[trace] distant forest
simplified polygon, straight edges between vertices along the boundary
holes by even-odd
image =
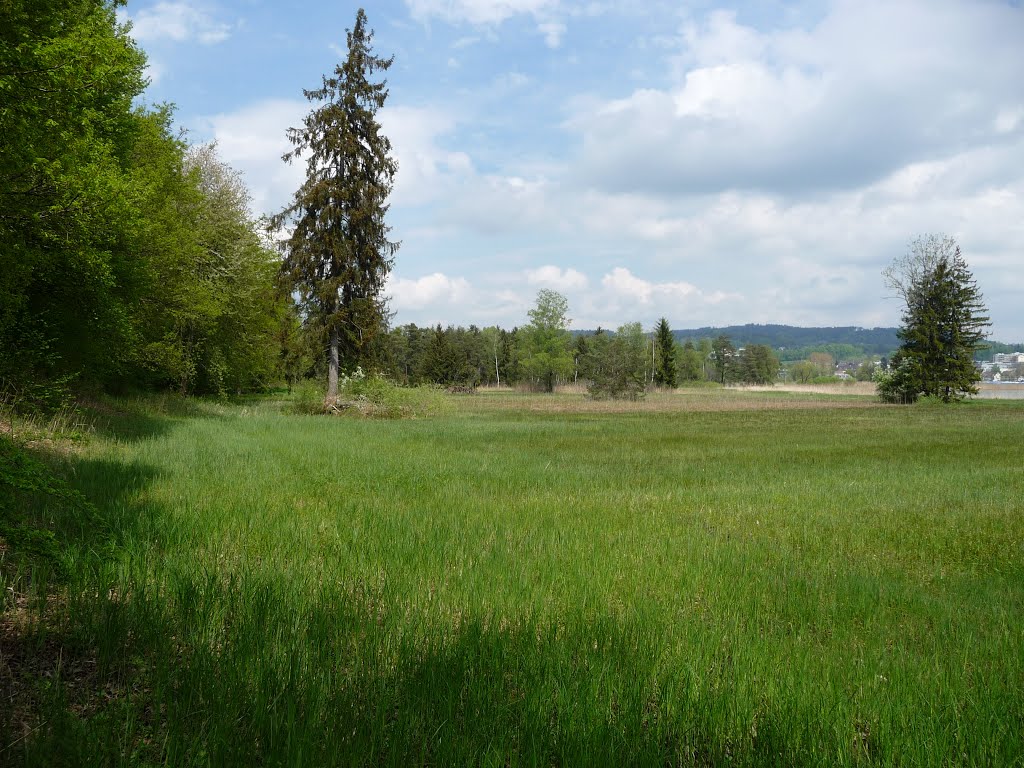
[[[782,362],[806,359],[811,352],[828,352],[838,362],[874,357],[890,356],[900,345],[896,327],[866,328],[853,326],[837,327],[800,327],[776,324],[747,324],[721,327],[704,327],[692,329],[676,329],[671,333],[680,344],[686,340],[712,339],[722,335],[728,336],[737,346],[764,344],[774,349]],[[978,359],[988,359],[995,352],[1024,351],[1024,345],[990,341],[987,348],[979,351]],[[591,334],[592,330],[576,330],[574,334]]]

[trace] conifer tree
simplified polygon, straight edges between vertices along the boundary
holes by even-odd
[[[896,395],[901,402],[913,401],[919,395],[937,396],[946,402],[962,399],[963,395],[976,393],[975,383],[980,377],[974,362],[975,351],[984,347],[985,328],[990,325],[981,293],[954,239],[932,235],[914,242],[908,255],[896,261],[884,274],[887,282],[905,301],[902,326],[897,334],[902,342],[898,355],[903,362],[902,390]]]
[[[399,243],[390,241],[385,217],[398,163],[391,157],[391,146],[375,116],[388,96],[386,81],[372,82],[373,74],[386,71],[394,61],[375,56],[364,10],[359,9],[353,29],[347,32],[348,56],[317,89],[303,91],[309,101],[319,104],[306,116],[303,126],[287,131],[294,149],[283,157],[287,163],[305,157],[308,175],[289,206],[272,221],[277,227],[293,223],[294,229],[285,243],[286,257],[282,268],[297,290],[308,322],[322,333],[328,349],[328,400],[336,398],[340,360],[353,364],[363,359],[372,339],[386,328],[387,316],[382,290]]]
[[[654,377],[655,383],[662,387],[674,388],[678,385],[675,358],[675,342],[667,319],[662,317],[656,328],[657,360]]]

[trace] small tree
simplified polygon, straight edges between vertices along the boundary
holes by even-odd
[[[815,375],[820,377],[835,376],[835,360],[828,352],[814,352],[809,355],[808,361],[815,367]]]
[[[569,324],[567,299],[558,292],[543,288],[538,294],[535,307],[528,312],[531,322],[522,329],[523,351],[522,367],[526,374],[540,384],[544,391],[553,392],[557,378],[570,376],[573,369],[573,357],[570,346],[571,338],[568,329]]]
[[[677,348],[678,357],[677,364],[677,380],[682,381],[698,381],[704,379],[704,371],[703,360],[700,351],[696,348],[691,340],[687,339],[683,346]]]
[[[386,71],[394,60],[375,57],[371,47],[373,32],[367,28],[366,13],[359,8],[354,28],[347,32],[348,57],[318,89],[303,91],[308,100],[320,104],[306,116],[303,127],[289,129],[288,137],[295,148],[283,157],[288,162],[306,156],[307,178],[288,207],[271,222],[278,227],[291,223],[295,227],[285,243],[286,256],[282,268],[296,289],[308,321],[321,330],[328,343],[328,401],[337,396],[340,359],[357,364],[374,336],[386,329],[386,313],[381,293],[399,244],[388,240],[389,228],[384,221],[397,164],[391,156],[391,146],[375,116],[387,98],[386,81],[372,82],[370,78],[377,71]]]
[[[753,344],[746,347],[741,355],[743,380],[747,383],[761,385],[773,384],[777,376],[780,364],[773,350],[768,345]]]
[[[789,377],[794,382],[803,384],[810,383],[815,377],[817,373],[817,369],[815,365],[807,360],[802,360],[791,364],[788,369]]]
[[[677,370],[675,360],[675,341],[668,322],[666,318],[662,317],[657,325],[655,333],[655,340],[657,352],[654,379],[654,383],[660,386],[671,388],[675,388],[678,383]]]
[[[964,395],[976,393],[975,383],[981,379],[974,362],[975,352],[984,347],[985,329],[990,325],[983,299],[954,239],[946,236],[931,235],[914,241],[907,255],[897,260],[883,273],[887,283],[904,301],[903,324],[897,334],[901,340],[900,355],[904,365],[907,391],[939,397],[945,402],[960,400]]]
[[[736,350],[730,338],[724,334],[718,336],[711,342],[712,356],[716,371],[716,378],[722,385],[737,379],[737,362]]]
[[[637,400],[643,397],[645,389],[645,367],[647,363],[646,340],[640,323],[629,323],[620,327],[614,336],[595,346],[595,363],[588,392],[596,399],[608,398]]]
[[[918,400],[918,387],[914,367],[909,358],[903,357],[898,351],[888,369],[876,368],[872,378],[876,385],[876,390],[879,397],[883,402],[895,404],[910,404]]]

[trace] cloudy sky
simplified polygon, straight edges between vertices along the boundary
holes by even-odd
[[[899,323],[900,304],[887,296],[879,272],[918,235],[940,231],[957,238],[988,302],[996,340],[1024,340],[1024,8],[1019,0],[854,0],[732,3],[644,0],[366,0],[377,53],[394,56],[387,107],[379,114],[400,166],[388,221],[402,244],[388,287],[396,322],[521,325],[539,288],[553,288],[567,295],[575,329],[641,321],[647,328],[664,315],[675,328],[748,323],[881,326]],[[305,168],[283,164],[286,127],[297,125],[311,106],[301,95],[339,62],[358,6],[347,2],[248,0],[131,0],[124,12],[150,61],[148,101],[176,103],[178,122],[195,141],[217,140],[222,158],[245,174],[256,213],[279,211],[300,183]]]

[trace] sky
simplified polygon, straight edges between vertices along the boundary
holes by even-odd
[[[898,325],[902,306],[885,287],[880,272],[922,235],[939,232],[956,238],[989,306],[994,340],[1024,341],[1024,8],[1019,0],[856,0],[731,3],[608,0],[366,0],[375,53],[395,60],[386,76],[391,94],[378,116],[399,165],[387,220],[401,246],[386,288],[395,323],[522,326],[540,288],[554,289],[567,296],[573,328],[615,327],[635,320],[650,328],[664,315],[674,329],[756,323],[873,327]],[[280,211],[305,177],[304,164],[285,165],[286,131],[314,107],[303,95],[341,62],[359,4],[300,0],[131,0],[120,13],[149,59],[147,103],[174,103],[177,123],[193,142],[216,141],[221,158],[244,175],[256,214]]]

